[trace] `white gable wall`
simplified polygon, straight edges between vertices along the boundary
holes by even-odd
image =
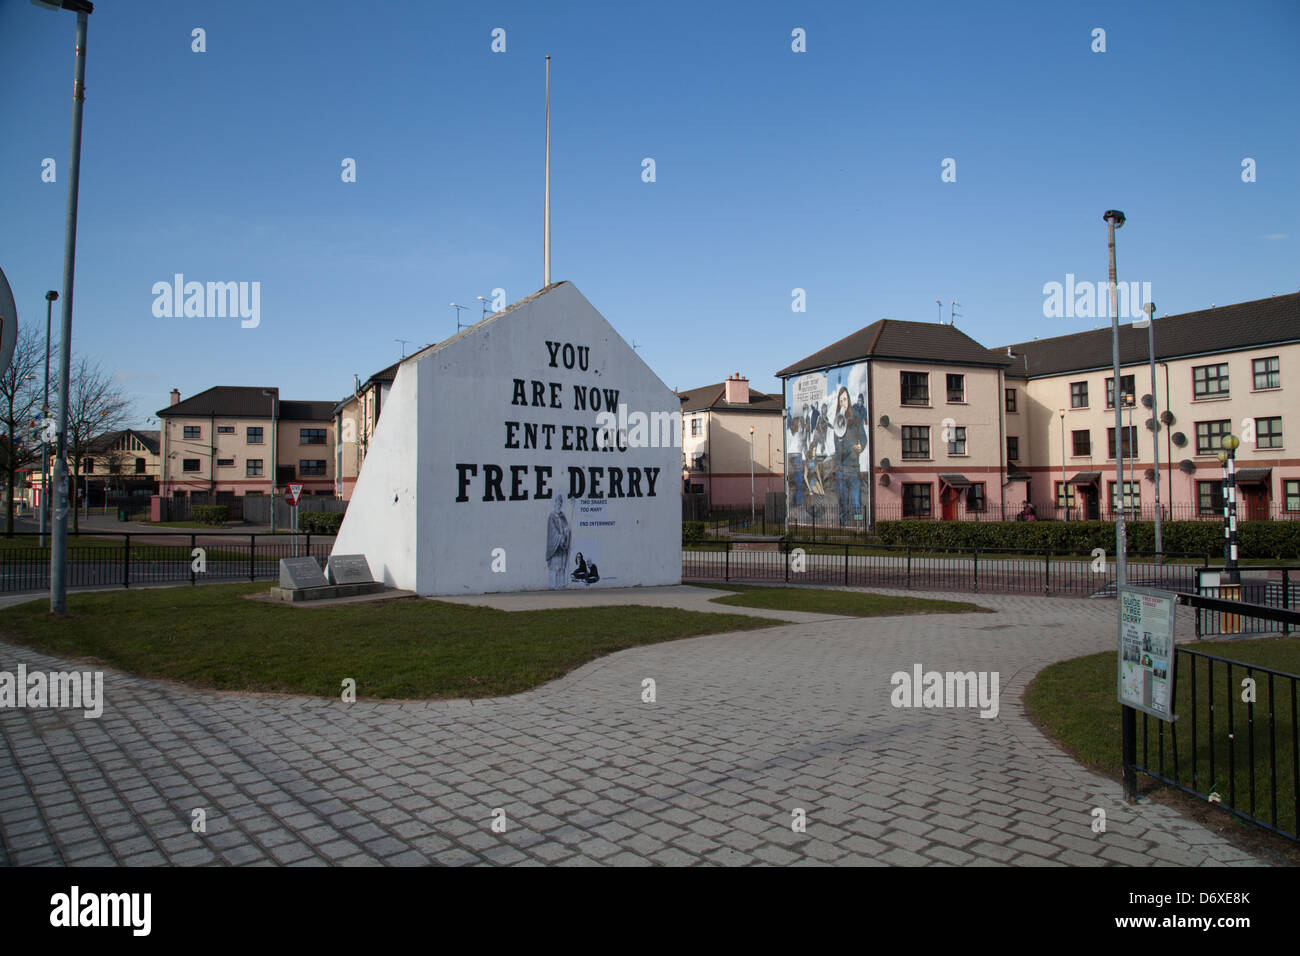
[[[400,367],[341,531],[334,553],[364,552],[375,570],[386,568],[386,581],[427,595],[546,589],[553,583],[546,559],[547,529],[555,493],[563,493],[571,547],[563,576],[567,589],[680,583],[680,446],[630,447],[623,451],[593,450],[598,411],[579,408],[578,390],[598,389],[600,410],[615,389],[626,414],[679,411],[681,403],[571,283],[562,283],[480,324],[447,343],[415,355]],[[570,580],[579,551],[600,570],[596,584]],[[415,487],[416,510],[404,512],[402,485]],[[599,483],[600,500],[569,500],[576,489],[589,498],[592,479]],[[537,445],[529,448],[525,425],[536,427]],[[535,405],[534,381],[542,383],[543,406]],[[514,381],[523,381],[523,405]]]

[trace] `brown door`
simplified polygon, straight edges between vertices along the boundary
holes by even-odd
[[[1256,484],[1244,486],[1240,488],[1243,506],[1243,520],[1268,520],[1268,505],[1263,486]]]

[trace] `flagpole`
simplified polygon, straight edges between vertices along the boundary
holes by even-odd
[[[550,212],[549,129],[550,70],[550,55],[546,59],[546,98],[545,121],[545,174],[544,197],[544,287],[551,285],[550,232]]]

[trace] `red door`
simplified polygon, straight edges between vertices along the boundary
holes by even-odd
[[[949,486],[943,486],[941,493],[941,516],[943,520],[955,520],[956,516],[956,507],[957,491]]]

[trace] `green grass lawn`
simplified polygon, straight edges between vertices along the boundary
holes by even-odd
[[[411,598],[331,608],[304,609],[246,601],[241,595],[267,591],[267,584],[220,585],[68,595],[68,616],[52,619],[45,598],[6,610],[0,624],[0,638],[65,658],[92,659],[139,675],[219,689],[293,693],[337,698],[344,677],[356,680],[358,699],[491,697],[518,693],[556,678],[593,659],[625,648],[707,634],[766,627],[779,622],[752,616],[636,606],[509,612]]]
[[[879,595],[845,590],[756,586],[733,584],[700,584],[695,586],[739,592],[713,599],[710,603],[774,610],[801,611],[862,617],[908,615],[913,614],[986,612],[990,609],[966,602]]]
[[[1032,718],[1045,732],[1082,763],[1117,779],[1121,770],[1121,709],[1116,698],[1116,653],[1112,651],[1053,664],[1041,671],[1026,691],[1026,703]],[[1231,688],[1227,684],[1226,665],[1215,661],[1213,689],[1208,689],[1208,668],[1204,659],[1196,659],[1196,789],[1204,794],[1215,788],[1227,805],[1230,800],[1229,743],[1235,747],[1236,806],[1249,812],[1249,713],[1241,698],[1244,668],[1233,666]],[[1297,828],[1294,800],[1290,681],[1275,678],[1275,700],[1279,828],[1295,833]],[[1254,665],[1300,675],[1300,638],[1272,639],[1195,643],[1193,649]],[[1255,815],[1268,819],[1273,809],[1268,796],[1269,766],[1269,692],[1266,675],[1256,674],[1256,701],[1254,712],[1256,795]],[[1190,657],[1180,654],[1177,660],[1175,711],[1178,737],[1178,780],[1190,787],[1193,761]],[[1162,727],[1164,739],[1165,775],[1174,778],[1174,747],[1168,724],[1148,717],[1146,734],[1147,766],[1156,767]],[[1142,715],[1138,714],[1138,753],[1140,762],[1143,754]],[[1208,738],[1210,703],[1214,704],[1214,740]],[[1209,765],[1212,748],[1216,767],[1211,775]],[[1231,693],[1232,721],[1227,718]],[[1151,778],[1139,777],[1144,786]]]

